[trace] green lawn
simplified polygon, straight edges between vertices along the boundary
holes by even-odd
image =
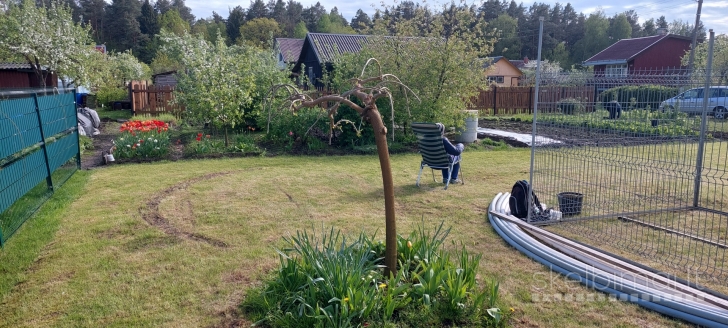
[[[278,257],[273,248],[283,246],[282,238],[300,229],[338,228],[349,234],[379,231],[378,237],[384,239],[384,207],[378,158],[373,156],[241,158],[119,165],[77,173],[0,251],[0,327],[152,327],[249,326],[237,308],[248,289],[258,285],[277,265]],[[528,177],[529,153],[527,149],[499,151],[473,151],[465,153],[463,168],[466,185],[454,185],[445,191],[426,174],[423,187],[415,187],[420,158],[417,154],[392,155],[398,231],[405,236],[422,223],[432,230],[442,221],[452,229],[449,239],[483,255],[479,280],[498,279],[503,303],[515,309],[511,326],[546,327],[642,327],[687,326],[635,305],[602,299],[593,292],[548,270],[507,245],[490,226],[485,215],[490,201],[496,193],[510,190],[514,181]],[[558,293],[584,296],[586,300],[551,302],[538,301]],[[458,246],[448,243],[448,250]]]

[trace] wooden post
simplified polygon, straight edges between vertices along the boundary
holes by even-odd
[[[498,114],[497,101],[497,86],[493,86],[491,87],[492,91],[493,107],[493,111],[494,115],[496,115]]]

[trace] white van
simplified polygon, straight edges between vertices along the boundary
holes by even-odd
[[[686,91],[675,97],[666,100],[661,103],[660,109],[665,110],[671,110],[675,109],[680,111],[694,114],[698,114],[702,113],[704,96],[703,92],[705,88],[695,88]],[[708,107],[707,105],[708,114],[712,114],[717,119],[723,119],[728,118],[728,86],[714,86],[709,88],[708,101]]]

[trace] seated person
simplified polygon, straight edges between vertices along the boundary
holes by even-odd
[[[460,156],[464,149],[464,145],[461,143],[456,144],[458,145],[454,145],[444,136],[445,128],[442,123],[436,123],[441,133],[444,147],[446,151],[450,156],[450,163],[461,160],[461,156]],[[460,183],[461,181],[457,179],[460,166],[459,162],[453,166],[453,171],[450,177],[450,183]],[[444,168],[442,171],[443,179],[443,183],[447,183],[448,176],[449,170]]]

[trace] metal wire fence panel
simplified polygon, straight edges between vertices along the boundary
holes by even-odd
[[[592,99],[580,97],[539,97],[538,110],[533,122],[537,136],[555,139],[555,143],[543,144],[534,150],[533,187],[540,200],[563,213],[562,220],[535,222],[549,225],[548,229],[587,244],[621,254],[668,272],[708,277],[725,285],[728,269],[724,264],[728,245],[728,199],[725,195],[728,185],[728,110],[728,82],[708,75],[705,70],[690,71],[674,69],[642,71],[622,71],[620,76],[611,76],[596,69],[594,74],[563,74],[545,77],[541,82],[548,85],[577,85],[594,89],[596,96]]]
[[[34,102],[31,98],[0,101],[0,159],[4,158],[21,150],[37,142],[41,139],[37,116]]]
[[[78,169],[79,153],[75,99],[74,93],[67,93],[38,96],[31,91],[19,93],[26,98],[0,100],[0,246],[49,198],[55,188],[59,187],[64,182]]]

